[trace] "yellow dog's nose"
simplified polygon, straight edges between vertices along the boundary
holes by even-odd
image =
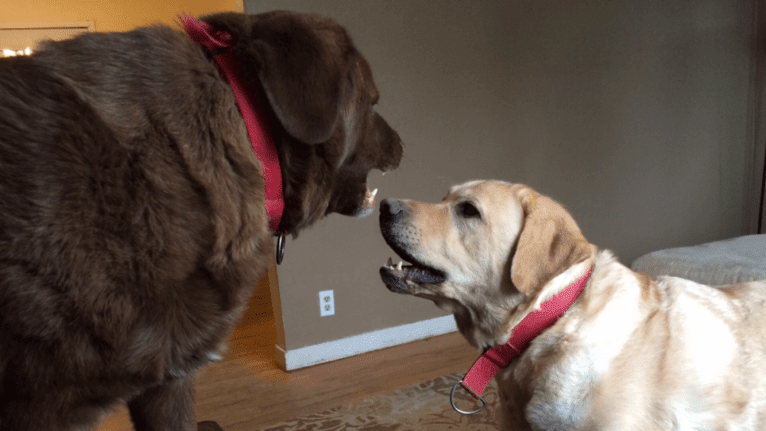
[[[394,199],[386,199],[381,201],[380,210],[382,216],[390,215],[391,216],[395,216],[403,211],[403,206],[398,200]]]

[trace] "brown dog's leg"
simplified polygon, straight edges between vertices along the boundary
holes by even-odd
[[[39,430],[51,431],[94,430],[105,408],[85,406],[80,408],[75,408],[54,397],[48,397],[47,399],[28,402],[20,400],[5,403],[0,410],[0,431]],[[0,387],[0,397],[5,395]]]
[[[193,376],[186,377],[170,380],[149,389],[128,403],[130,415],[136,431],[196,431]]]

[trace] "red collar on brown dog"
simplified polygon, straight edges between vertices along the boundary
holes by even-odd
[[[192,40],[211,52],[220,72],[232,88],[240,111],[244,119],[253,150],[261,163],[265,182],[265,197],[270,229],[274,232],[278,231],[284,208],[282,177],[279,159],[272,135],[265,116],[266,109],[263,105],[261,100],[256,99],[251,92],[246,91],[245,80],[243,76],[243,68],[238,57],[232,48],[236,42],[232,34],[224,31],[217,30],[211,25],[203,21],[196,20],[189,15],[181,14],[180,19],[186,32]]]

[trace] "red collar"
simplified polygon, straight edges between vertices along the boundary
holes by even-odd
[[[266,110],[261,101],[255,98],[252,93],[247,91],[244,76],[244,70],[238,57],[232,48],[236,42],[234,36],[228,32],[215,30],[212,25],[203,21],[196,20],[184,13],[180,18],[186,32],[192,40],[213,53],[215,62],[220,72],[232,88],[240,111],[245,122],[251,144],[255,153],[261,164],[265,182],[265,190],[266,206],[270,229],[277,232],[284,209],[284,203],[281,172],[279,160],[274,140],[265,117]]]
[[[560,292],[541,304],[540,308],[527,315],[520,323],[513,328],[511,337],[506,344],[496,346],[487,350],[477,359],[463,379],[453,388],[451,399],[453,408],[461,413],[470,414],[480,411],[484,406],[473,412],[460,411],[454,404],[454,391],[458,384],[462,383],[463,387],[476,397],[484,401],[481,397],[486,387],[495,375],[523,353],[531,343],[533,339],[555,323],[572,305],[585,287],[593,271],[592,266],[586,274]]]

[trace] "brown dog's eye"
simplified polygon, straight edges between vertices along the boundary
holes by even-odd
[[[464,202],[458,205],[458,210],[459,214],[466,218],[480,218],[481,216],[479,210],[472,204],[468,202]]]

